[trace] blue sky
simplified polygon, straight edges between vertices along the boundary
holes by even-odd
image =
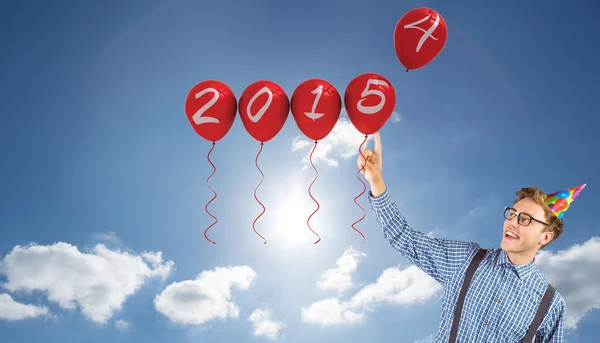
[[[191,87],[204,79],[218,79],[228,84],[239,98],[247,84],[265,78],[281,84],[289,96],[302,81],[316,77],[328,80],[342,93],[352,78],[366,72],[377,72],[392,81],[397,93],[396,113],[381,130],[385,158],[384,177],[392,195],[414,228],[436,236],[476,241],[485,247],[498,247],[501,237],[502,211],[520,187],[534,185],[548,192],[588,183],[565,217],[565,233],[539,256],[540,267],[566,298],[570,316],[568,342],[588,342],[599,334],[600,309],[600,237],[592,212],[600,195],[596,103],[598,71],[593,41],[595,25],[585,14],[600,10],[596,2],[530,4],[525,2],[370,1],[232,1],[210,2],[148,0],[124,2],[47,2],[3,3],[0,18],[0,94],[4,108],[0,117],[0,142],[3,164],[0,170],[0,284],[0,336],[7,342],[165,342],[257,342],[275,339],[287,342],[372,341],[427,342],[438,328],[440,288],[415,270],[385,242],[364,195],[359,200],[368,216],[356,226],[366,235],[365,244],[350,225],[363,215],[352,199],[363,190],[356,176],[356,152],[362,140],[343,112],[333,135],[322,142],[315,154],[319,177],[311,191],[322,206],[310,223],[323,239],[316,246],[305,221],[316,207],[306,192],[315,172],[302,161],[310,152],[291,115],[279,135],[265,144],[259,163],[266,177],[257,194],[267,209],[256,225],[267,245],[252,231],[252,222],[262,210],[252,194],[261,177],[253,162],[260,146],[244,129],[238,116],[227,136],[216,145],[211,157],[218,170],[210,181],[218,196],[209,209],[220,221],[208,231],[216,246],[205,241],[202,231],[213,222],[203,208],[212,195],[205,182],[212,169],[205,156],[211,145],[194,132],[185,116],[184,101]],[[441,54],[427,67],[406,73],[394,54],[392,38],[395,23],[405,12],[420,5],[437,9],[448,23],[449,41]],[[408,279],[408,288],[388,283],[382,274]],[[348,303],[358,293],[368,307],[350,310]],[[358,311],[361,320],[343,319],[342,311]],[[418,299],[406,295],[415,288],[423,292]],[[380,293],[363,291],[373,283]]]

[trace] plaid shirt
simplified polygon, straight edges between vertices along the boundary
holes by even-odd
[[[457,334],[457,342],[505,342],[516,343],[522,340],[536,313],[548,283],[541,272],[535,267],[534,263],[519,266],[511,264],[505,252],[499,249],[489,249],[473,277],[464,304]],[[435,342],[448,342],[451,327],[458,297],[468,265],[479,249],[477,244],[446,239],[432,238],[411,228],[386,189],[382,195],[375,197],[369,191],[369,201],[378,221],[389,244],[415,265],[444,286],[444,291],[441,309],[441,320]],[[563,342],[563,336],[565,317],[565,303],[563,297],[556,291],[551,305],[537,332],[534,342]]]

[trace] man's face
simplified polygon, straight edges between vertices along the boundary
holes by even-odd
[[[546,222],[545,214],[543,208],[530,198],[524,198],[518,202],[511,208],[515,209],[510,211],[509,219],[504,220],[503,231],[503,237],[501,243],[501,249],[507,252],[515,253],[536,251],[540,249],[542,244],[546,244],[551,240],[552,236],[549,232],[543,232],[547,226],[537,221]],[[518,221],[518,215],[514,211],[522,213],[520,220],[532,218],[527,225],[521,225]]]

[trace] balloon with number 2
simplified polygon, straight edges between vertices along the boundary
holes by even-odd
[[[214,148],[217,141],[221,140],[230,130],[234,122],[237,111],[237,99],[231,88],[221,81],[213,80],[205,80],[194,86],[189,92],[185,102],[185,111],[188,120],[197,134],[213,144],[207,155],[207,159],[213,168],[213,171],[206,181],[208,188],[213,192],[213,197],[205,206],[205,210],[215,221],[205,229],[204,234],[205,239],[214,244],[216,243],[207,237],[207,231],[218,222],[218,219],[208,211],[208,205],[217,198],[217,193],[212,189],[208,183],[210,179],[216,171],[216,167],[209,158]]]

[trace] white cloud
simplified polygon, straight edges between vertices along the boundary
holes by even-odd
[[[341,302],[340,299],[334,298],[329,298],[313,303],[306,308],[302,307],[301,313],[303,322],[325,326],[348,324],[354,324],[362,322],[365,313],[360,312],[360,309],[356,310],[352,308],[348,302]]]
[[[434,343],[434,338],[435,338],[433,334],[430,334],[430,335],[423,338],[419,339],[413,342],[416,343]]]
[[[256,276],[255,270],[247,266],[236,266],[234,267],[219,267],[213,270],[201,272],[195,280],[188,280],[172,283],[156,296],[154,301],[156,310],[163,314],[173,322],[181,324],[201,324],[217,318],[238,318],[240,310],[237,304],[231,301],[232,297],[231,291],[234,286],[242,290],[248,290]]]
[[[33,244],[26,246],[15,246],[0,263],[0,274],[6,275],[8,281],[2,286],[12,292],[19,291],[38,291],[46,293],[49,301],[57,303],[61,308],[73,310],[78,306],[86,317],[98,323],[104,323],[120,308],[127,298],[133,294],[150,278],[158,278],[163,280],[169,275],[174,264],[172,261],[162,262],[161,254],[150,252],[143,255],[155,262],[152,268],[145,263],[142,257],[126,252],[109,250],[102,244],[97,245],[91,249],[90,253],[82,253],[75,246],[62,242],[45,246]]]
[[[566,328],[575,329],[580,321],[586,314],[595,309],[600,309],[600,252],[600,237],[594,237],[581,245],[575,245],[566,250],[559,251],[555,254],[549,251],[540,251],[536,258],[536,264],[555,288],[562,294],[565,299],[567,309]]]
[[[392,114],[391,118],[390,118],[392,122],[393,123],[395,124],[400,122],[401,120],[401,118],[398,112],[394,111]]]
[[[385,269],[375,283],[369,284],[352,297],[349,302],[352,307],[367,309],[380,302],[386,302],[391,304],[408,306],[417,303],[424,303],[433,297],[436,293],[442,289],[441,284],[436,281],[417,267],[411,266],[402,270],[396,267]]]
[[[406,306],[427,301],[443,288],[439,283],[415,266],[402,269],[396,267],[385,269],[375,282],[367,285],[347,300],[331,297],[314,303],[306,307],[302,307],[302,318],[303,322],[325,326],[349,324],[356,324],[362,322],[368,311],[372,311],[377,305],[383,303]],[[351,266],[354,262],[347,256],[353,256],[346,251],[338,261],[339,266],[345,263],[339,263],[346,256],[346,264]],[[337,285],[348,285],[340,281]]]
[[[111,243],[119,245],[121,244],[121,241],[119,237],[113,232],[110,232],[106,233],[95,233],[93,234],[93,238],[98,241],[102,241]]]
[[[319,141],[312,157],[313,164],[316,165],[321,161],[332,167],[338,167],[340,159],[347,159],[358,155],[360,146],[364,139],[364,134],[360,133],[348,119],[344,118],[340,118],[333,129],[330,134],[326,136],[323,140]],[[302,160],[305,169],[310,166],[310,154],[314,145],[314,142],[306,139],[305,136],[297,136],[292,143],[292,152],[300,150],[307,150],[305,157]],[[363,147],[367,147],[368,142],[373,140],[373,135],[369,135]]]
[[[115,326],[120,330],[123,331],[127,330],[130,326],[130,323],[124,320],[119,320],[115,322]]]
[[[360,257],[364,257],[367,255],[350,247],[344,251],[343,255],[336,262],[337,267],[329,270],[325,271],[321,278],[317,283],[318,287],[323,290],[331,290],[336,291],[340,294],[350,289],[355,286],[352,280],[352,274],[356,269],[358,265]]]
[[[0,295],[0,319],[9,321],[13,321],[29,319],[49,315],[49,311],[47,307],[20,303],[14,300],[11,295],[4,293]]]
[[[271,319],[271,313],[268,309],[264,308],[256,308],[252,313],[247,320],[253,323],[254,330],[253,334],[256,336],[263,336],[271,340],[278,340],[280,330],[284,329],[286,326],[283,322],[276,320]]]

